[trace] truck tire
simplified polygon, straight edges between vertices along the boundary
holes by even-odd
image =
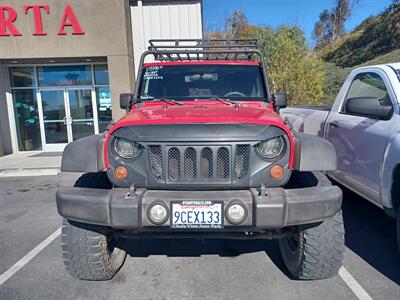
[[[279,244],[282,258],[290,274],[294,279],[303,280],[313,280],[330,278],[336,275],[342,265],[343,256],[345,251],[344,234],[345,234],[342,215],[342,211],[340,209],[335,216],[320,223],[296,226],[294,228],[294,235],[289,236],[279,240]],[[317,172],[293,172],[292,176],[287,186],[290,188],[297,188],[328,185],[332,185],[330,181],[323,173]]]
[[[80,223],[65,219],[63,219],[62,228],[61,245],[64,263],[67,271],[73,277],[85,280],[91,280],[95,281],[111,279],[117,273],[124,263],[126,256],[126,252],[120,248],[120,240],[113,235],[111,231],[103,227]],[[104,172],[88,173],[81,176],[76,182],[74,186],[78,187],[99,188],[108,189],[112,186]]]

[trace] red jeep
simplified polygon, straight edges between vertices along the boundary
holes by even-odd
[[[334,276],[340,268],[344,250],[344,230],[341,209],[342,194],[340,188],[332,185],[321,171],[336,170],[336,155],[334,147],[323,139],[294,132],[289,124],[279,116],[279,109],[286,106],[286,93],[271,95],[262,56],[253,40],[152,40],[148,50],[142,55],[135,94],[121,94],[120,105],[128,111],[125,116],[111,125],[105,133],[81,139],[69,144],[63,154],[62,171],[84,173],[72,187],[60,188],[56,195],[58,212],[64,218],[62,230],[62,252],[67,271],[74,277],[89,280],[106,280],[112,278],[121,267],[125,259],[124,240],[130,238],[171,238],[278,239],[283,259],[290,274],[296,279],[320,279]],[[145,63],[145,58],[152,55],[155,62]]]

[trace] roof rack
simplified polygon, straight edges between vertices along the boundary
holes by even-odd
[[[235,48],[240,49],[244,48],[253,49],[257,49],[257,39],[152,39],[148,41],[150,45],[147,50],[184,49],[202,48],[205,49],[233,49]]]
[[[195,60],[244,60],[248,61],[253,59],[253,54],[257,54],[261,56],[257,48],[257,40],[253,39],[154,39],[149,40],[148,53],[154,55],[155,60],[160,61],[179,61],[186,60],[190,61]]]

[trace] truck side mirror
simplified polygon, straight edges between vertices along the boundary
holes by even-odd
[[[131,93],[121,93],[120,96],[120,108],[123,109],[128,110],[130,109],[132,104],[133,98],[134,95]]]
[[[288,107],[287,106],[287,93],[285,92],[279,92],[273,95],[274,101],[274,105],[276,110],[279,111],[279,109]]]
[[[382,105],[377,97],[355,97],[353,98],[349,98],[346,100],[345,111],[346,113],[361,116],[377,119],[384,120],[389,120],[393,113],[393,109],[391,105]]]

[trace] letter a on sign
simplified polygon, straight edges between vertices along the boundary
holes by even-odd
[[[74,12],[71,6],[67,5],[65,9],[63,17],[61,22],[60,27],[58,34],[59,35],[67,35],[67,32],[63,30],[65,27],[70,26],[74,29],[73,30],[72,34],[75,35],[83,35],[84,33]]]
[[[0,6],[0,36],[11,36],[9,35],[18,36],[22,36],[22,34],[16,27],[13,23],[15,22],[17,18],[17,14],[15,10],[11,7],[7,6]]]

